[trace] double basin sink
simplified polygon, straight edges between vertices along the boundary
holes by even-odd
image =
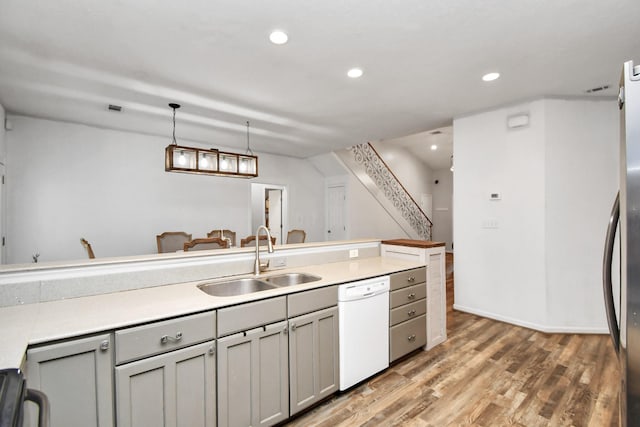
[[[266,276],[263,278],[243,278],[217,282],[210,282],[201,284],[196,286],[202,291],[210,295],[222,297],[236,296],[283,287],[307,283],[321,280],[321,277],[304,273],[287,273],[271,276]]]

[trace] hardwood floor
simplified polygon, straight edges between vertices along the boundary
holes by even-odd
[[[300,417],[288,422],[286,426],[463,426],[467,425],[480,426],[618,426],[618,367],[608,335],[547,334],[483,318],[453,310],[453,276],[452,257],[447,257],[448,341],[427,352],[421,351],[396,364],[381,374],[344,393],[337,395]]]

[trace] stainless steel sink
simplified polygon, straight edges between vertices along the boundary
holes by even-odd
[[[201,291],[213,296],[237,296],[276,288],[275,284],[266,283],[265,281],[252,278],[244,278],[242,279],[237,279],[221,282],[204,283],[197,286]]]
[[[280,287],[285,286],[289,286],[312,282],[316,281],[321,280],[321,277],[309,274],[303,273],[287,273],[278,275],[265,277],[264,280],[275,285]]]

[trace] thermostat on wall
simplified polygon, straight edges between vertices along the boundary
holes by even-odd
[[[491,194],[490,192],[490,200],[501,200],[501,194],[496,192],[492,192]]]

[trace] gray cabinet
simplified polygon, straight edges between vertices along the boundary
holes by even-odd
[[[211,311],[119,330],[115,332],[116,350],[116,415],[118,427],[144,427],[151,426],[174,427],[214,427],[216,423],[216,408],[215,337],[216,318],[215,312]]]
[[[211,341],[125,364],[116,368],[117,427],[142,427],[153,426],[176,427],[212,427],[216,426],[215,395],[215,341]]]
[[[288,418],[289,414],[288,397],[288,370],[287,321],[281,321],[218,339],[218,422],[220,426],[255,426],[267,426],[275,424]],[[250,307],[247,307],[247,316],[251,315]]]
[[[40,390],[48,396],[50,403],[51,427],[68,427],[72,426],[93,427],[110,427],[114,425],[113,418],[112,341],[110,333],[97,336],[67,341],[28,349],[26,369],[28,387]],[[37,419],[33,412],[29,411],[28,417],[30,426],[35,426]]]
[[[288,329],[286,319],[286,296],[223,308],[218,311],[218,338],[217,366],[218,424],[223,427],[232,426],[266,426],[275,424],[288,418],[289,412],[288,397],[289,393],[288,380]]]
[[[290,410],[292,415],[304,409],[337,391],[339,386],[339,361],[338,310],[336,306],[289,319],[290,395]]]
[[[427,271],[425,267],[395,273],[390,276],[390,308],[389,353],[391,362],[425,345],[427,341],[427,326],[425,313],[428,305],[426,278]]]

